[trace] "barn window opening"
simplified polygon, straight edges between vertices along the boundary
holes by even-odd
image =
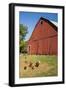
[[[28,51],[30,55],[31,46],[30,44],[28,47]]]
[[[30,51],[30,45],[29,47],[29,53]]]
[[[43,21],[41,21],[41,24],[43,24]]]

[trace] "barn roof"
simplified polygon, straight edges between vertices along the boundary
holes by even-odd
[[[56,25],[55,25],[50,21],[49,20],[42,17],[39,19],[39,21],[42,20],[50,24],[54,29],[56,32],[58,30]]]

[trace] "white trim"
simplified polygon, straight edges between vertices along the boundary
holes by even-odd
[[[39,82],[37,83],[42,82],[55,82],[62,81],[62,10],[60,9],[44,8],[40,8],[30,7],[20,7],[16,6],[15,9],[15,84],[20,84],[31,83],[35,83]],[[29,78],[19,78],[19,13],[20,11],[24,11],[37,12],[47,12],[52,13],[50,12],[54,13],[58,13],[58,76],[52,77],[43,77],[31,78],[27,79]]]

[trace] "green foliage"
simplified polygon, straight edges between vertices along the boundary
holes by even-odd
[[[27,51],[27,45],[26,41],[22,40],[20,43],[20,48],[19,46],[20,50],[20,53],[26,53]]]
[[[28,32],[27,30],[28,28],[22,24],[21,23],[19,27],[21,29],[19,30],[20,36],[20,40],[24,40],[26,35]]]
[[[19,27],[19,52],[22,53],[26,53],[27,51],[27,44],[25,40],[25,37],[28,32],[27,30],[28,28],[22,24],[20,24]]]

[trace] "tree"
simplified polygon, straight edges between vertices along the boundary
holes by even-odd
[[[27,33],[28,33],[27,30],[28,28],[22,24],[20,24],[19,28],[20,26],[20,32],[19,30],[20,36],[20,40],[24,40]]]
[[[20,45],[19,49],[20,47],[20,53],[27,53],[27,42],[23,40],[21,40]]]
[[[28,28],[22,24],[20,24],[19,29],[19,35],[20,33],[19,38],[19,49],[20,53],[26,53],[27,52],[26,47],[27,43],[26,45],[25,37],[28,32],[27,30]]]

